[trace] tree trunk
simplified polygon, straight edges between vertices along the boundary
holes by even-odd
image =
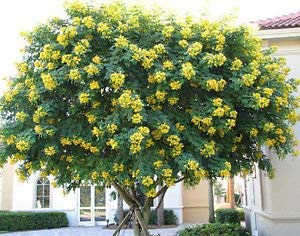
[[[229,192],[228,190],[229,193],[228,193],[230,208],[232,208],[232,210],[235,206],[235,202],[234,187],[234,176],[233,176],[228,179],[228,183],[229,189],[228,187]]]
[[[162,194],[158,196],[158,201],[160,204],[157,210],[157,226],[160,227],[164,224],[164,203],[163,201],[164,195]],[[159,186],[158,189],[159,191],[161,188],[161,186]]]
[[[208,197],[209,209],[209,221],[210,223],[214,223],[215,222],[214,209],[214,200],[213,187],[213,183],[212,179],[209,179]]]
[[[119,223],[123,220],[124,216],[123,202],[123,198],[119,192],[118,191],[117,202],[117,215],[118,223]]]

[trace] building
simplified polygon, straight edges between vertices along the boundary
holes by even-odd
[[[21,183],[14,172],[15,167],[7,163],[2,170],[0,180],[0,204],[2,210],[23,211],[62,211],[66,213],[69,221],[70,226],[75,226],[79,225],[90,226],[106,224],[108,219],[110,224],[115,222],[114,219],[117,208],[117,204],[116,193],[113,188],[107,188],[103,189],[97,186],[83,186],[65,195],[63,189],[51,187],[51,177],[47,178],[40,178],[37,174],[32,176],[25,182]],[[164,209],[172,209],[177,216],[178,223],[199,223],[208,221],[208,182],[204,181],[194,188],[186,189],[183,185],[183,183],[179,183],[169,189],[166,194],[164,200]],[[157,199],[154,199],[153,208],[157,205]]]
[[[300,184],[299,180],[300,174],[300,157],[287,156],[284,160],[279,160],[271,151],[266,151],[270,158],[275,171],[275,175],[273,179],[269,179],[265,172],[256,169],[253,175],[246,180],[246,204],[245,208],[246,214],[246,224],[248,228],[252,230],[252,235],[267,236],[279,236],[286,235],[293,236],[300,235],[300,206],[299,202],[300,196]],[[289,76],[295,78],[300,78],[300,12],[297,13],[268,19],[256,22],[260,29],[258,34],[263,40],[264,46],[277,46],[278,50],[276,54],[285,57],[291,70]],[[295,137],[300,141],[300,125],[299,123],[294,126]]]

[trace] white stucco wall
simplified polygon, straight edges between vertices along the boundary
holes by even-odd
[[[252,223],[253,235],[254,235],[256,229],[256,235],[263,236],[278,236],[285,235],[294,236],[299,235],[300,229],[300,206],[299,202],[300,196],[300,183],[299,179],[300,175],[300,156],[294,157],[289,155],[284,160],[279,160],[274,154],[270,153],[272,164],[275,171],[275,177],[271,180],[261,172],[256,171],[256,178],[251,178],[247,184],[249,203],[249,210],[247,216],[247,221]],[[289,77],[294,78],[300,78],[300,34],[298,38],[274,39],[265,41],[266,44],[270,46],[275,45],[278,47],[277,55],[284,56],[290,69]],[[300,141],[300,125],[299,121],[293,128],[297,140]],[[300,95],[300,87],[298,90],[298,95]],[[297,149],[300,150],[300,146],[298,145]]]

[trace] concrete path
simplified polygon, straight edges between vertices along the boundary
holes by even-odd
[[[114,230],[103,229],[102,227],[66,227],[68,228],[53,229],[47,230],[27,231],[12,233],[1,234],[1,235],[6,236],[112,236],[114,231]],[[152,234],[159,233],[160,236],[176,236],[178,231],[179,231],[185,227],[184,225],[173,228],[154,229],[150,230],[151,235]],[[133,235],[133,231],[129,229],[127,230],[122,230],[119,236],[131,236]]]

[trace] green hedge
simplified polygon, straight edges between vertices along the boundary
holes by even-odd
[[[0,231],[17,231],[28,230],[45,229],[65,227],[68,226],[68,221],[65,213],[61,212],[0,212]]]
[[[173,225],[177,224],[177,217],[174,213],[173,210],[168,210],[164,209],[164,225]],[[149,221],[149,225],[157,225],[157,211],[153,210],[151,210],[150,213]],[[127,215],[128,211],[129,210],[124,210],[124,216]]]
[[[235,209],[217,209],[216,212],[216,223],[235,223],[240,224],[239,212]]]
[[[171,210],[166,210],[165,208],[164,213],[164,225],[173,225],[177,223],[177,218],[173,211]],[[157,223],[157,211],[153,210],[152,209],[150,213],[149,224],[152,225],[156,225]]]
[[[222,224],[218,223],[214,223],[210,224],[206,224],[202,226],[200,226],[188,227],[183,230],[179,232],[179,236],[250,236],[250,233],[243,227],[238,224],[234,224],[226,223]]]
[[[240,221],[245,221],[245,213],[243,208],[237,208],[237,209],[239,216]]]

